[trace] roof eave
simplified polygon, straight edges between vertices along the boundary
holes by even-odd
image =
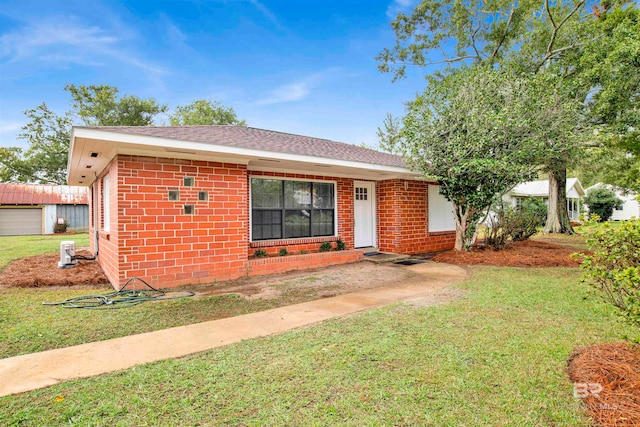
[[[76,138],[81,138],[125,144],[134,147],[152,146],[156,149],[163,149],[167,156],[171,155],[173,150],[180,150],[173,153],[198,152],[210,153],[214,155],[235,156],[247,158],[264,158],[277,160],[292,161],[316,164],[323,164],[351,168],[368,169],[392,174],[407,175],[419,175],[407,168],[402,167],[354,161],[279,152],[273,151],[259,150],[223,145],[204,143],[177,139],[100,130],[81,127],[74,127],[72,131],[71,143],[67,169],[67,179],[69,179]]]

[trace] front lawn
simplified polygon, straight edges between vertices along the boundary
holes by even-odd
[[[476,267],[473,276],[460,286],[468,291],[465,297],[447,305],[424,307],[400,304],[343,319],[330,320],[318,326],[266,338],[251,340],[180,359],[158,362],[107,375],[75,381],[24,394],[0,398],[0,425],[349,425],[490,426],[510,425],[529,426],[590,426],[582,401],[573,398],[573,387],[565,374],[567,359],[576,347],[618,339],[629,329],[619,324],[612,310],[588,294],[588,287],[579,283],[580,271],[561,268],[531,269]]]
[[[216,296],[197,299],[192,298],[155,302],[148,302],[132,308],[105,310],[69,309],[53,306],[43,306],[41,302],[58,302],[69,298],[93,294],[102,294],[113,291],[111,287],[103,289],[57,290],[43,289],[22,289],[18,288],[0,289],[0,358],[64,347],[158,330],[178,326],[254,312],[288,304],[289,300],[283,298],[249,301],[237,295]]]
[[[75,241],[76,247],[85,247],[89,246],[89,238],[88,233],[80,233],[76,234],[63,234],[45,235],[23,236],[0,236],[0,271],[12,261],[30,256],[55,253],[59,253],[60,241],[70,240]]]

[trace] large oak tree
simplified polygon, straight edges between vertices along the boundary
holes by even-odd
[[[547,74],[564,93],[550,96],[570,97],[583,104],[593,91],[595,83],[581,80],[579,64],[582,52],[606,36],[601,28],[593,23],[608,13],[613,5],[599,6],[597,2],[579,1],[518,1],[500,0],[489,2],[470,0],[460,2],[424,0],[408,15],[401,12],[391,24],[396,36],[395,45],[382,51],[378,58],[380,71],[393,73],[394,79],[402,78],[410,67],[422,67],[442,64],[446,67],[432,72],[430,82],[442,77],[464,64],[477,63],[495,67],[506,67],[514,69],[527,78],[537,74]],[[581,152],[574,132],[556,132],[555,139],[546,139],[547,150],[544,156],[532,160],[544,165],[550,180],[550,200],[546,232],[572,232],[566,208],[565,182],[567,164],[574,160],[576,154]],[[558,118],[559,122],[548,121],[548,128],[565,129],[567,116],[562,114],[549,114],[549,121]],[[585,125],[578,116],[574,129],[581,132]],[[633,5],[625,7],[617,5],[616,10],[633,10]]]

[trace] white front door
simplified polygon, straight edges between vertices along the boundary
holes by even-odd
[[[373,182],[359,182],[357,180],[354,184],[354,245],[356,248],[361,247],[371,247],[375,246],[375,211],[374,207],[375,195],[375,187]]]

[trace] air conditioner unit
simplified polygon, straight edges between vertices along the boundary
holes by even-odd
[[[77,261],[75,258],[75,241],[62,241],[60,244],[60,260],[58,264],[58,268],[68,268],[73,267],[77,265]]]

